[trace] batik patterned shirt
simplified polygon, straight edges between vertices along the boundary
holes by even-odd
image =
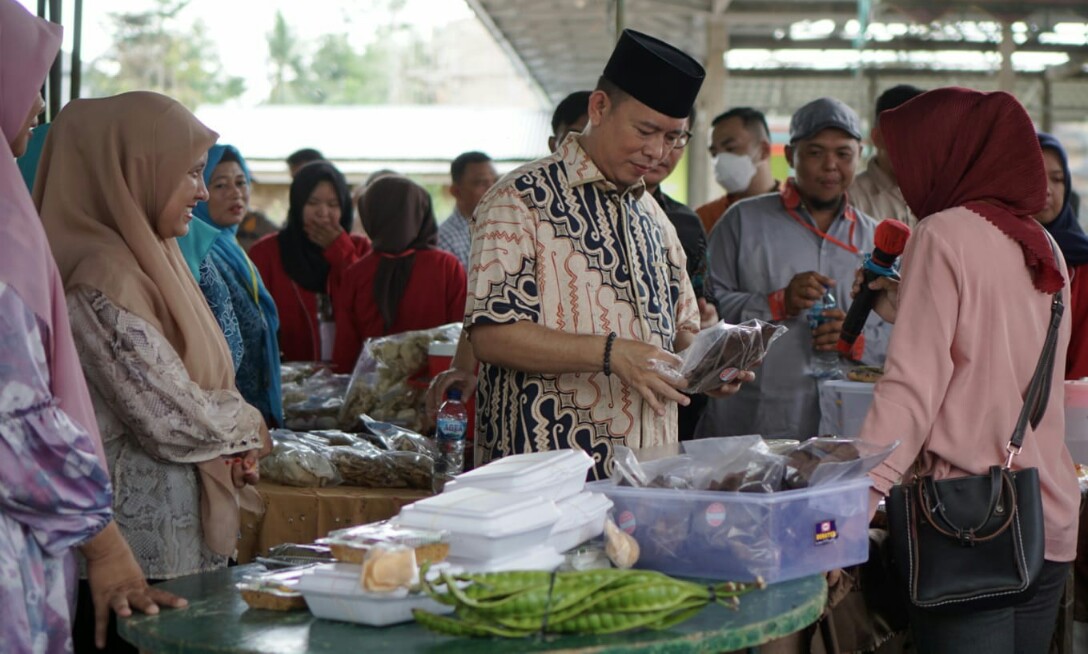
[[[46,342],[47,327],[28,309],[15,290],[0,281],[0,608],[0,650],[7,652],[71,652],[71,606],[75,592],[75,566],[72,549],[96,535],[111,519],[111,492],[107,473],[98,457],[91,436],[65,413],[52,393]]]
[[[474,215],[465,326],[530,322],[568,334],[606,335],[613,331],[621,338],[636,339],[671,351],[679,331],[698,331],[698,308],[686,269],[686,259],[672,224],[641,183],[623,190],[608,182],[572,134],[554,154],[511,172],[486,194]],[[477,395],[476,445],[481,462],[510,454],[574,447],[587,451],[596,463],[591,475],[602,479],[611,473],[614,446],[641,447],[660,445],[677,440],[676,403],[667,403],[666,416],[657,416],[634,389],[603,372],[551,374],[521,372],[494,365],[482,364]]]

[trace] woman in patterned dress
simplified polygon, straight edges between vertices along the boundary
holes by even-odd
[[[89,395],[74,347],[64,303],[63,289],[36,211],[13,159],[0,155],[0,608],[0,649],[6,652],[71,652],[71,618],[76,586],[74,549],[79,547],[88,565],[99,643],[103,645],[110,608],[126,617],[133,607],[154,614],[160,606],[182,606],[185,600],[150,588],[112,518],[110,483]],[[43,104],[37,92],[61,44],[60,27],[34,17],[13,0],[0,0],[0,134],[14,156],[22,155]]]
[[[176,101],[156,93],[134,92],[108,98],[71,101],[53,122],[43,151],[33,194],[64,284],[77,352],[89,386],[113,484],[115,520],[147,577],[168,579],[224,567],[237,546],[240,504],[259,511],[260,499],[251,485],[257,481],[257,459],[268,443],[267,431],[259,411],[247,403],[235,388],[232,360],[226,342],[177,245],[176,237],[186,234],[194,206],[208,197],[202,174],[207,152],[218,136]],[[129,649],[120,639],[109,644],[110,652]],[[77,615],[76,639],[81,642],[82,618]]]

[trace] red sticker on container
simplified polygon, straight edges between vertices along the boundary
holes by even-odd
[[[629,534],[633,534],[637,527],[637,522],[634,514],[630,511],[623,511],[618,518],[618,526],[624,531]]]
[[[707,524],[711,527],[717,527],[723,524],[725,517],[725,505],[719,502],[715,502],[707,506],[705,513],[705,519]]]
[[[738,376],[739,372],[738,368],[731,367],[723,370],[720,375],[720,380],[725,383],[728,383],[732,381]]]

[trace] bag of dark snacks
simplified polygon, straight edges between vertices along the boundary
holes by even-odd
[[[762,361],[772,343],[788,330],[785,326],[771,324],[755,319],[734,326],[723,321],[699,332],[690,346],[681,355],[683,362],[679,372],[689,383],[684,391],[690,394],[706,392],[733,380],[739,372],[752,369]]]

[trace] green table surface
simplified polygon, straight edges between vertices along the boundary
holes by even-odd
[[[272,654],[374,652],[429,652],[446,654],[504,652],[652,652],[656,653],[717,652],[752,647],[800,630],[816,621],[824,609],[827,587],[822,575],[776,584],[743,596],[738,611],[712,604],[690,620],[665,631],[642,631],[602,636],[567,636],[519,640],[452,638],[427,631],[414,623],[378,628],[314,618],[308,611],[283,612],[249,609],[233,586],[243,575],[264,569],[258,563],[168,581],[158,586],[187,598],[190,605],[184,609],[166,610],[156,616],[139,615],[118,621],[120,634],[144,651],[159,653],[188,653],[219,652]]]

